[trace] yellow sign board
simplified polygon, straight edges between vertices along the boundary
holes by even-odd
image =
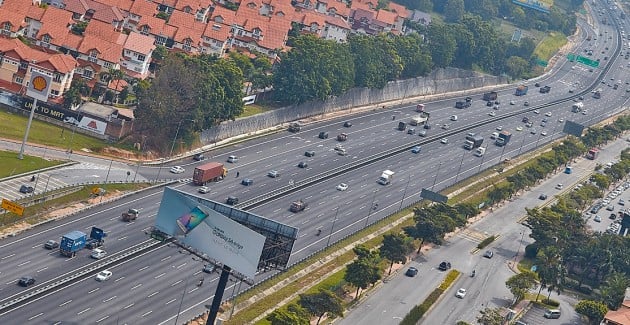
[[[14,213],[20,216],[22,216],[24,212],[24,207],[16,203],[6,199],[2,199],[1,207],[6,210]]]

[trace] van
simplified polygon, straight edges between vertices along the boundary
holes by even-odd
[[[238,204],[239,200],[238,198],[233,196],[229,196],[226,201],[227,204],[230,205],[234,205]]]
[[[548,319],[559,319],[561,315],[561,314],[560,310],[556,309],[548,309],[544,314],[543,316]]]
[[[327,139],[329,136],[328,132],[320,132],[318,137],[321,139]]]

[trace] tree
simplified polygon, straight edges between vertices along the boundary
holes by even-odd
[[[514,300],[515,302],[519,301],[523,299],[528,290],[532,289],[536,283],[536,275],[532,272],[528,271],[524,271],[511,277],[506,281],[506,285],[511,292],[514,296]]]
[[[321,288],[319,292],[310,294],[300,294],[299,304],[312,315],[318,317],[317,324],[320,322],[322,317],[328,313],[329,314],[340,317],[343,316],[343,307],[341,299],[332,292]]]
[[[70,88],[63,94],[63,107],[69,109],[81,103],[80,83],[73,81]]]
[[[382,272],[379,266],[381,259],[375,252],[369,251],[366,247],[359,245],[353,249],[358,258],[346,267],[346,272],[343,279],[357,288],[355,299],[359,298],[360,289],[367,289],[369,285],[372,285],[382,278]]]
[[[507,72],[512,78],[516,79],[520,78],[524,76],[525,72],[527,72],[529,68],[529,63],[524,59],[520,57],[516,56],[512,56],[507,59],[506,66]]]
[[[445,17],[446,21],[452,23],[461,21],[465,12],[464,4],[464,0],[447,0],[445,6]]]
[[[490,308],[486,307],[485,309],[481,311],[481,315],[477,316],[477,321],[479,324],[486,325],[502,325],[505,319],[501,314],[500,309],[498,308]]]
[[[607,189],[610,185],[611,182],[609,177],[606,175],[598,173],[594,173],[591,177],[591,179],[599,189],[603,190]]]
[[[398,233],[396,234],[385,234],[383,240],[382,245],[379,251],[380,256],[389,260],[390,261],[390,265],[388,274],[390,274],[394,263],[404,263],[407,261],[407,257],[414,249],[412,238],[408,237],[403,233]]]
[[[453,60],[456,48],[456,41],[450,32],[447,25],[436,23],[432,23],[429,27],[427,35],[428,35],[428,43],[433,63],[435,67],[443,68],[449,66]]]
[[[600,289],[600,294],[602,301],[606,304],[608,308],[612,310],[616,310],[620,307],[623,302],[625,298],[625,291],[628,286],[630,286],[630,280],[624,274],[620,273],[614,273],[610,276],[609,276],[604,284]]]
[[[309,325],[310,323],[309,315],[307,311],[299,305],[292,303],[287,306],[286,310],[281,308],[275,310],[265,318],[273,325]]]
[[[589,321],[589,324],[595,325],[600,324],[608,310],[605,304],[601,302],[597,301],[587,300],[581,300],[576,304],[575,309],[576,312],[587,317]]]
[[[356,35],[349,38],[348,41],[354,61],[355,77],[355,86],[382,89],[386,85],[388,81],[396,80],[403,69],[403,61],[397,52],[392,39],[384,35],[380,35],[376,37],[365,35]]]

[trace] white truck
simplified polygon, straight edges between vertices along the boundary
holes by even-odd
[[[389,170],[385,170],[382,174],[378,180],[378,183],[382,185],[386,185],[390,184],[392,180],[395,173],[393,171]]]
[[[485,153],[486,149],[485,147],[478,147],[474,153],[474,155],[478,157],[482,157]]]
[[[419,116],[415,116],[410,120],[409,124],[413,126],[421,125],[427,121],[428,119],[427,117]]]
[[[577,113],[582,111],[584,107],[584,106],[583,102],[578,102],[574,104],[573,104],[572,108],[572,112]]]

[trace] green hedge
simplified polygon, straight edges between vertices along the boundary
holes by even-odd
[[[487,246],[491,243],[496,239],[496,236],[491,236],[487,238],[480,242],[477,246],[478,249],[482,249]]]
[[[415,325],[444,292],[448,289],[461,273],[456,270],[451,270],[446,277],[439,287],[433,290],[428,297],[424,300],[422,304],[415,306],[405,317],[401,322],[400,325]]]

